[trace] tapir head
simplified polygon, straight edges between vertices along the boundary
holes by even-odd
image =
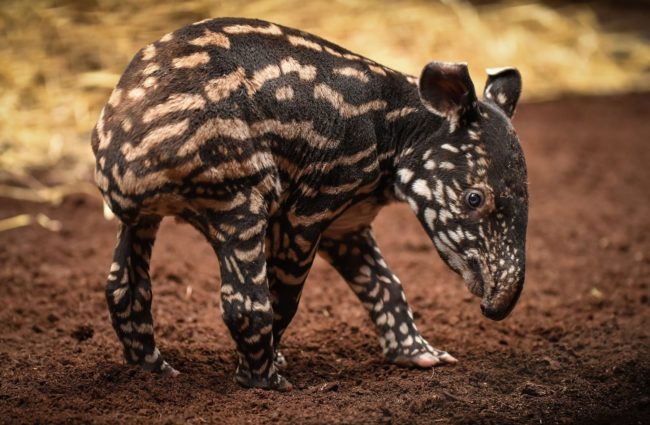
[[[464,279],[470,291],[481,299],[481,310],[486,317],[501,321],[512,311],[522,291],[525,274],[525,248],[528,212],[527,173],[523,153],[511,121],[521,90],[521,76],[515,68],[489,69],[483,100],[478,100],[466,64],[432,62],[425,67],[418,82],[421,102],[432,115],[430,119],[443,123],[432,135],[423,139],[399,168],[397,177],[401,194],[415,211],[444,261]]]

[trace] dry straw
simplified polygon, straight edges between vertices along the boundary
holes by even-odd
[[[639,35],[603,33],[594,14],[586,5],[555,10],[536,3],[503,3],[477,7],[461,1],[426,2],[422,1],[322,0],[264,0],[247,2],[207,0],[174,1],[144,0],[129,3],[119,0],[4,0],[0,8],[0,181],[0,196],[57,203],[71,191],[95,192],[88,182],[92,165],[89,134],[100,109],[131,57],[141,46],[182,25],[208,17],[225,16],[258,17],[313,32],[396,69],[417,74],[422,65],[431,59],[467,61],[476,82],[484,81],[483,67],[517,65],[524,75],[526,100],[548,98],[567,93],[614,93],[650,89],[650,46]]]

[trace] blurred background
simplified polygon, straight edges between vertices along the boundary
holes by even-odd
[[[524,76],[524,101],[532,102],[569,95],[610,94],[650,90],[650,50],[648,17],[642,1],[608,2],[471,2],[456,0],[437,1],[305,0],[262,0],[245,2],[210,0],[171,1],[145,0],[130,3],[118,0],[2,0],[0,9],[0,196],[19,199],[57,203],[69,192],[97,193],[89,178],[93,165],[89,134],[112,88],[135,52],[142,46],[183,25],[209,17],[228,16],[257,17],[312,32],[395,69],[417,75],[423,64],[431,60],[467,61],[478,89],[482,89],[485,67],[516,65]]]

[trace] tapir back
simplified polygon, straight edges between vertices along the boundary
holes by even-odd
[[[201,182],[219,183],[244,178],[264,179],[270,173],[277,179],[268,187],[311,191],[319,189],[296,186],[305,175],[320,186],[363,185],[376,178],[378,170],[377,138],[385,124],[387,111],[404,107],[402,103],[391,104],[391,80],[402,85],[406,77],[315,36],[262,21],[230,18],[202,21],[169,34],[138,52],[126,70],[104,109],[93,134],[93,149],[97,158],[96,181],[114,210],[127,209],[151,200],[151,193],[178,193]],[[167,203],[168,211],[155,211],[172,214],[177,212]]]

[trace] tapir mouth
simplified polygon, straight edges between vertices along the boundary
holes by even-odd
[[[482,299],[480,307],[483,315],[492,320],[499,321],[505,319],[513,310],[520,296],[523,286],[523,280],[517,283],[515,288],[510,289],[498,284],[493,278],[489,271],[489,268],[477,259],[470,259],[469,264],[469,273],[463,276],[471,293]]]
[[[482,299],[485,291],[485,286],[483,278],[480,274],[473,274],[470,279],[465,279],[466,284],[470,292],[474,295]]]
[[[463,273],[463,277],[468,288],[471,293],[477,297],[482,298],[485,292],[485,281],[483,277],[483,271],[479,260],[475,258],[471,258],[468,262],[468,270]]]
[[[513,310],[517,303],[523,288],[523,282],[517,285],[514,295],[510,299],[504,306],[496,303],[484,296],[481,305],[481,310],[484,316],[492,320],[499,321],[503,320],[508,317]]]

